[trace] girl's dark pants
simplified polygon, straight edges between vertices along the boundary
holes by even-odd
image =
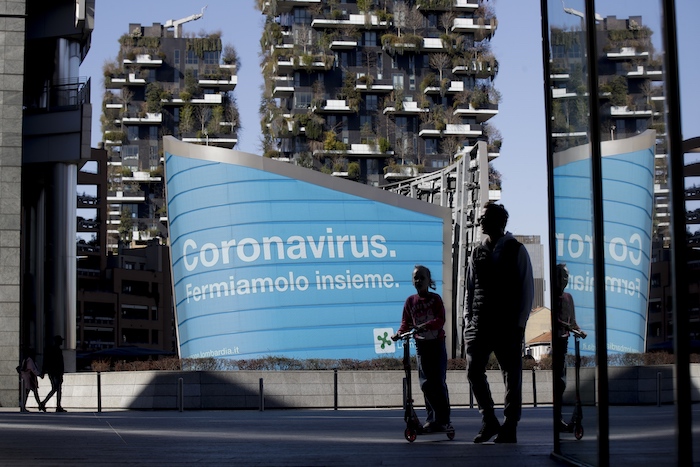
[[[449,396],[446,381],[447,357],[444,339],[434,339],[432,340],[416,340],[417,360],[420,387],[424,395],[427,415],[426,422],[435,423],[441,425],[450,424],[450,411]]]

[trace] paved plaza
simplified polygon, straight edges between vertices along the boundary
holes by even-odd
[[[510,466],[557,466],[565,464],[552,458],[551,407],[525,407],[516,444],[502,445],[491,443],[475,445],[471,440],[480,428],[480,417],[476,409],[454,408],[452,417],[457,436],[451,441],[443,434],[419,436],[413,444],[405,441],[403,415],[401,409],[351,410],[310,410],[136,411],[44,413],[34,411],[24,414],[15,409],[0,409],[1,466],[36,466],[87,465],[112,466],[135,465],[164,466],[214,465],[267,466]],[[646,415],[635,408],[611,408],[612,420],[618,423],[615,444],[613,465],[674,465],[672,431],[662,431],[657,422],[673,415],[673,406],[646,408]],[[570,434],[564,442],[582,452],[595,453],[595,429],[589,424],[587,433],[581,441],[575,441]],[[648,420],[651,413],[661,418],[641,429],[640,420]],[[650,438],[644,438],[644,430],[660,430]],[[419,409],[419,416],[424,417],[424,411]]]

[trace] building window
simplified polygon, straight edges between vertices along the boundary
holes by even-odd
[[[299,25],[310,25],[312,21],[312,12],[305,8],[294,8],[293,13],[294,20],[294,24]]]
[[[306,109],[311,107],[312,97],[312,93],[308,92],[298,92],[294,94],[294,108],[299,109]]]
[[[137,126],[133,126],[133,125],[127,127],[127,137],[130,141],[134,141],[139,140],[139,127]]]
[[[157,140],[158,139],[159,131],[159,127],[155,125],[151,125],[150,127],[149,125],[149,139],[153,140]]]
[[[150,170],[155,170],[159,167],[160,159],[157,142],[155,145],[149,145],[149,166]]]
[[[437,144],[437,140],[435,139],[430,138],[425,140],[425,147],[426,155],[432,155],[437,154],[438,145]]]
[[[377,110],[378,106],[378,99],[377,95],[366,95],[365,98],[365,104],[366,110],[370,111],[374,111]]]
[[[138,161],[139,155],[138,145],[125,145],[122,149],[122,162],[133,161]]]
[[[393,89],[404,89],[404,79],[403,74],[399,73],[394,73],[396,74],[392,74],[392,77]]]
[[[377,46],[377,36],[376,32],[372,31],[366,31],[363,36],[364,42],[363,46]]]
[[[195,65],[199,63],[199,59],[194,50],[188,50],[186,54],[186,64],[193,64]]]
[[[218,65],[219,63],[220,56],[220,52],[218,51],[205,51],[203,56],[203,60],[206,65]]]
[[[158,341],[159,337],[158,334],[158,330],[151,330],[151,344],[156,344],[160,343]]]
[[[176,68],[179,67],[180,63],[180,50],[178,49],[176,50],[174,50],[174,56],[173,61],[174,65]]]

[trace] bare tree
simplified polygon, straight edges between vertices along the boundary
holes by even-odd
[[[420,11],[416,9],[409,9],[406,19],[405,25],[412,30],[412,34],[415,35],[417,34],[418,30],[422,29],[424,25],[424,17]]]
[[[454,22],[456,15],[453,11],[447,11],[440,16],[439,20],[441,25],[444,29],[446,35],[449,34]]]
[[[405,2],[401,1],[397,1],[394,5],[394,25],[397,29],[397,36],[401,37],[401,28],[407,27],[408,19],[410,12],[410,8]]]
[[[439,74],[439,79],[442,85],[443,75],[445,69],[450,68],[451,60],[448,54],[440,53],[435,54],[430,54],[429,59],[429,65],[434,69],[438,70]]]

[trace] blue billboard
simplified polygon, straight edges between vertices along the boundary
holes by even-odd
[[[210,357],[244,359],[278,356],[294,358],[341,358],[368,359],[397,353],[396,345],[389,338],[400,323],[403,304],[408,295],[415,293],[411,280],[413,266],[420,263],[430,268],[449,314],[451,303],[451,210],[282,162],[238,151],[187,144],[170,137],[165,138],[167,203],[179,347],[182,358]]]
[[[650,130],[631,138],[603,142],[601,146],[602,156],[605,278],[601,281],[594,277],[592,244],[593,238],[591,192],[591,166],[589,145],[579,146],[554,154],[555,229],[556,263],[566,263],[571,274],[566,291],[573,295],[577,322],[589,335],[581,344],[582,354],[595,354],[594,287],[602,284],[606,291],[607,343],[608,353],[637,353],[645,351],[646,321],[649,285],[653,204],[655,132]],[[573,349],[573,338],[568,345]]]

